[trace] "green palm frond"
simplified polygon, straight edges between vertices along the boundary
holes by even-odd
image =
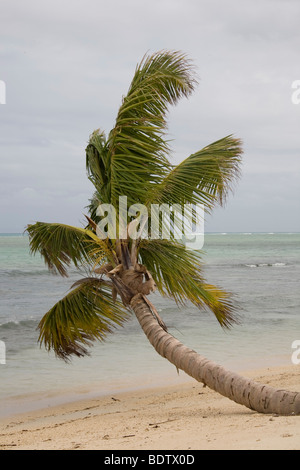
[[[102,218],[97,215],[97,212],[98,206],[104,202],[102,194],[97,189],[93,194],[91,198],[90,200],[89,198],[89,203],[86,207],[91,218],[95,223],[98,223],[100,219]]]
[[[27,226],[26,231],[28,233],[31,253],[39,252],[43,258],[50,271],[54,273],[58,273],[63,276],[67,276],[67,268],[73,263],[76,268],[86,262],[90,264],[100,263],[102,259],[105,260],[113,261],[113,252],[109,246],[107,240],[101,240],[90,230],[62,224],[52,223],[37,222]]]
[[[163,137],[166,130],[166,115],[169,105],[173,105],[183,96],[187,96],[193,91],[195,82],[191,65],[183,54],[176,52],[162,52],[145,57],[137,68],[127,95],[124,99],[117,116],[115,126],[110,133],[108,140],[110,165],[111,165],[111,201],[114,205],[118,199],[119,195],[127,195],[129,204],[144,201],[147,190],[162,179],[169,170],[169,163],[167,157],[169,153],[169,146]]]
[[[53,350],[58,357],[67,361],[71,356],[76,356],[80,357],[88,354],[88,349],[95,340],[103,341],[109,333],[113,332],[113,328],[123,325],[128,318],[129,312],[118,302],[113,300],[110,291],[102,280],[94,278],[83,279],[73,285],[74,289],[52,307],[44,316],[39,324],[40,335],[39,336],[39,341],[41,345],[43,344],[48,351]]]
[[[178,242],[170,240],[142,240],[140,245],[139,254],[141,261],[151,273],[160,294],[174,299],[178,305],[185,305],[188,300],[200,309],[207,308],[211,310],[215,315],[220,324],[224,327],[228,327],[237,321],[236,308],[233,303],[231,294],[227,293],[221,289],[206,282],[202,274],[202,266],[201,253],[195,251],[187,250],[184,245]]]
[[[201,309],[205,308],[213,312],[216,318],[222,327],[226,328],[230,328],[234,324],[239,323],[240,317],[238,313],[238,309],[240,310],[238,303],[234,299],[234,295],[229,292],[225,291],[217,286],[206,283],[197,283],[197,288],[199,297],[198,298],[199,303],[198,304],[197,299],[191,300],[194,305],[198,306]]]
[[[168,175],[153,190],[149,197],[149,202],[165,203],[172,204],[203,204],[207,212],[218,202],[222,204],[239,175],[242,150],[240,140],[234,138],[230,135],[211,144],[196,152],[172,169]]]
[[[99,130],[94,131],[90,137],[88,145],[86,149],[86,166],[88,177],[95,187],[99,196],[101,193],[101,202],[110,202],[110,172],[111,174],[110,166],[110,162],[107,143],[104,133]]]

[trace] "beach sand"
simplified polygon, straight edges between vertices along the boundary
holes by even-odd
[[[122,393],[69,403],[4,418],[0,422],[0,449],[20,450],[24,449],[43,450],[187,450],[256,450],[300,450],[300,416],[276,416],[259,414],[233,402],[192,380],[180,385]],[[248,371],[243,374],[258,381],[282,388],[300,391],[300,366],[295,365],[286,367],[274,367],[262,370]]]

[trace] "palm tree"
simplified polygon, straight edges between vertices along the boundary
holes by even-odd
[[[145,57],[137,67],[127,95],[123,99],[114,126],[107,138],[101,130],[93,131],[86,149],[87,173],[96,190],[88,207],[87,225],[83,228],[60,224],[38,222],[27,226],[32,254],[39,251],[52,272],[65,276],[70,265],[87,268],[89,273],[73,285],[69,293],[46,313],[39,324],[39,342],[49,350],[53,349],[58,357],[68,361],[71,357],[89,355],[89,346],[96,340],[103,340],[118,325],[122,325],[133,311],[150,342],[158,353],[192,377],[236,402],[263,413],[300,414],[300,394],[279,390],[257,383],[226,370],[189,349],[169,333],[148,295],[156,289],[162,296],[174,298],[179,307],[190,302],[200,309],[207,308],[213,312],[222,327],[228,328],[236,321],[237,309],[229,293],[205,281],[201,269],[201,251],[187,249],[183,241],[176,239],[174,229],[168,238],[147,236],[147,226],[140,221],[140,228],[135,238],[129,236],[130,229],[138,220],[128,213],[120,219],[119,196],[126,196],[128,205],[138,204],[149,209],[153,204],[173,206],[189,204],[192,208],[201,203],[209,213],[217,203],[222,206],[239,175],[242,150],[240,141],[231,135],[209,145],[191,155],[175,167],[169,161],[170,147],[165,138],[168,106],[191,94],[196,84],[193,66],[186,56],[178,52],[163,51]],[[115,237],[105,231],[99,210],[106,203],[115,208],[117,219]],[[164,227],[164,218],[160,218],[158,227],[161,234]]]

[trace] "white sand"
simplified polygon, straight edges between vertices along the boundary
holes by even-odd
[[[177,386],[151,389],[96,398],[17,415],[0,421],[0,449],[48,449],[52,450],[77,449],[129,450],[158,450],[247,449],[300,450],[300,416],[281,417],[259,414],[229,400],[191,380],[191,382]],[[300,391],[300,366],[270,368],[263,370],[244,373],[258,381],[282,388]]]

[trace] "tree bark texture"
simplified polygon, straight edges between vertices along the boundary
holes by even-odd
[[[183,344],[160,326],[142,295],[138,294],[133,297],[130,304],[141,326],[149,341],[158,353],[187,374],[215,391],[239,404],[261,413],[267,413],[283,415],[300,415],[300,393],[283,390],[279,390],[270,386],[259,383],[235,373],[228,371],[219,365],[209,360]]]

